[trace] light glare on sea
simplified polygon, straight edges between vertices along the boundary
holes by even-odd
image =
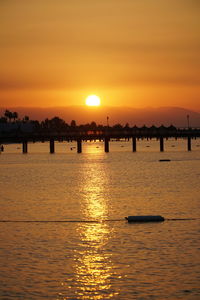
[[[76,143],[56,143],[56,154],[50,155],[48,143],[28,144],[28,155],[21,154],[21,145],[5,145],[5,152],[0,155],[1,172],[0,189],[1,193],[0,228],[1,249],[0,253],[1,269],[0,281],[1,279],[0,299],[149,299],[200,299],[200,274],[199,243],[200,233],[199,229],[200,211],[199,205],[200,195],[200,139],[192,140],[192,152],[187,151],[186,140],[165,140],[165,153],[159,153],[159,141],[139,141],[136,153],[131,152],[131,142],[110,142],[110,153],[104,153],[103,143],[88,142],[83,144],[83,154],[76,154]],[[187,219],[189,220],[167,221],[160,223],[128,224],[124,217],[130,215],[148,215],[146,214],[161,215],[168,219]],[[158,162],[164,158],[169,158],[171,162]],[[41,222],[15,222],[17,221],[43,221]]]

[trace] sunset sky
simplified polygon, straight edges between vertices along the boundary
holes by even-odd
[[[72,0],[0,0],[0,107],[7,107],[25,106],[30,107],[43,107],[84,105],[85,99],[89,94],[95,94],[100,97],[103,106],[124,106],[137,108],[167,106],[178,106],[200,111],[200,0]]]

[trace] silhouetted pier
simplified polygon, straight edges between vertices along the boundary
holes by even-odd
[[[158,127],[153,126],[149,128],[145,126],[141,128],[136,127],[130,128],[123,128],[119,130],[109,127],[104,130],[95,130],[83,131],[78,128],[73,130],[69,130],[64,132],[43,132],[21,133],[8,133],[0,135],[0,144],[11,143],[22,143],[22,153],[28,153],[28,142],[49,142],[49,151],[51,154],[55,153],[55,141],[65,141],[69,142],[76,141],[77,143],[77,153],[82,153],[82,141],[94,141],[98,140],[100,141],[104,141],[104,151],[108,153],[109,151],[109,144],[110,140],[119,140],[124,139],[128,140],[132,139],[132,151],[135,152],[137,151],[137,141],[141,139],[147,139],[147,140],[155,138],[157,139],[160,145],[160,151],[163,152],[164,151],[165,141],[170,138],[180,139],[182,138],[186,139],[186,149],[191,152],[192,148],[192,139],[200,138],[200,128],[184,128],[178,129],[173,126],[167,127],[162,126]]]

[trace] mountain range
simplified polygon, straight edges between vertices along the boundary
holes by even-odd
[[[112,125],[119,123],[123,125],[127,124],[127,123],[131,126],[137,125],[138,126],[142,126],[144,125],[149,126],[153,125],[158,126],[162,125],[167,126],[173,125],[177,127],[188,127],[188,122],[190,127],[200,127],[200,112],[194,111],[187,109],[179,107],[166,107],[150,108],[152,107],[138,109],[134,108],[126,107],[98,107],[76,106],[72,106],[68,107],[50,107],[46,108],[32,107],[4,107],[0,108],[0,112],[1,116],[3,115],[5,110],[16,111],[21,119],[27,114],[31,120],[38,120],[40,121],[49,118],[50,119],[57,116],[69,123],[74,119],[78,125],[83,124],[90,123],[94,121],[98,124],[106,125],[108,121],[109,125]]]

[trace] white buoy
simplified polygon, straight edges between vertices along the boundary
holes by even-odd
[[[128,220],[128,222],[161,222],[165,220],[164,217],[157,215],[158,216],[147,215],[145,216],[129,216],[124,218]]]

